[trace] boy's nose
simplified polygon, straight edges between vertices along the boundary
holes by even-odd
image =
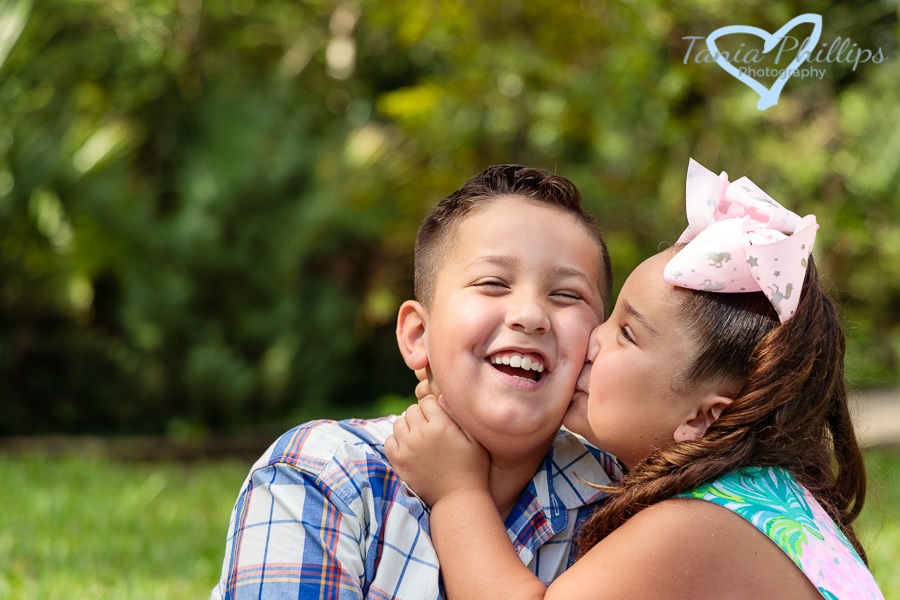
[[[540,302],[532,301],[516,303],[510,310],[507,315],[507,326],[513,329],[523,331],[527,333],[542,332],[547,332],[550,328],[550,321],[547,312]]]

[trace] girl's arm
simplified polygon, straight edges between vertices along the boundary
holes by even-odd
[[[432,396],[408,408],[404,416],[395,422],[394,434],[385,441],[386,454],[399,475],[431,508],[430,524],[432,539],[439,558],[444,583],[450,598],[487,599],[514,598],[518,600],[544,597],[546,589],[540,581],[521,561],[514,549],[490,493],[488,484],[489,458],[483,447],[457,426]]]
[[[432,539],[439,558],[444,584],[450,598],[499,600],[504,598],[527,599],[543,599],[546,589],[540,581],[523,563],[516,553],[491,497],[485,488],[459,491],[440,500],[433,506],[431,516]]]
[[[645,508],[593,548],[546,589],[517,556],[488,490],[488,457],[483,448],[458,427],[431,396],[413,407],[395,425],[394,434],[385,443],[386,454],[402,478],[431,506],[431,531],[448,596],[456,599],[525,600],[610,600],[692,600],[697,597],[730,598],[734,600],[779,599],[822,599],[814,586],[781,550],[743,518],[717,505],[694,499],[670,499]]]

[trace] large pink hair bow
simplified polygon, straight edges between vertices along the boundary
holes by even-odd
[[[783,207],[744,176],[731,184],[725,172],[717,176],[691,158],[688,169],[686,187],[686,203],[689,225],[677,242],[688,244],[670,260],[663,271],[666,283],[691,289],[718,292],[750,292],[761,291],[769,298],[783,324],[792,317],[798,304],[809,256],[812,250],[818,226],[814,215],[801,217]]]

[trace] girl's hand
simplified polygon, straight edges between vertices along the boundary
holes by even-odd
[[[418,400],[420,401],[426,397],[433,395],[433,393],[427,375],[427,370],[424,368],[422,369],[415,370],[415,374],[419,382],[415,389],[415,394]]]
[[[489,457],[485,449],[473,438],[457,426],[433,396],[427,396],[416,405],[410,406],[404,414],[395,421],[393,435],[387,438],[384,445],[386,455],[399,475],[426,504],[432,507],[442,499],[451,496],[456,492],[488,487]]]

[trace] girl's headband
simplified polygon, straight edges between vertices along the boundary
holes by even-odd
[[[686,187],[686,203],[689,225],[677,242],[688,244],[669,261],[664,271],[664,279],[668,284],[696,290],[733,293],[762,291],[769,299],[783,324],[792,317],[796,309],[818,226],[814,214],[802,218],[783,207],[744,176],[731,184],[724,171],[718,177],[691,158],[688,169]]]

